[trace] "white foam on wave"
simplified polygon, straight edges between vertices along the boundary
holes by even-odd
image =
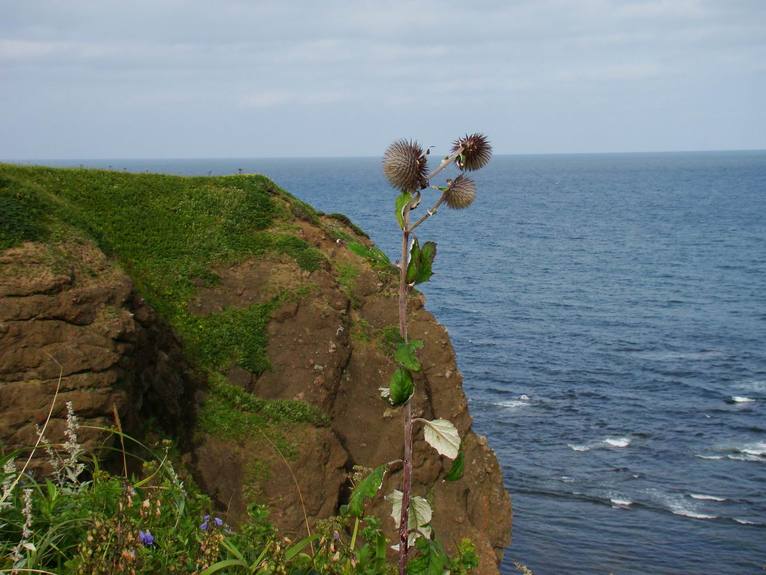
[[[613,438],[609,437],[604,440],[604,443],[611,447],[622,448],[628,447],[631,443],[631,439],[627,437],[623,437]]]
[[[739,449],[740,453],[747,455],[756,456],[766,456],[766,442],[756,442],[758,443],[747,444],[740,448]]]
[[[646,490],[647,497],[656,504],[666,509],[676,515],[694,519],[705,520],[716,519],[718,516],[700,512],[697,504],[684,495],[663,492],[657,489],[651,488]]]
[[[608,437],[603,440],[580,445],[576,444],[568,444],[569,448],[575,451],[584,452],[599,448],[627,448],[631,443],[631,439],[628,437]]]
[[[741,453],[737,454],[731,454],[726,456],[727,459],[735,461],[740,461],[755,462],[762,461],[761,456]]]
[[[507,400],[505,401],[495,402],[494,405],[504,408],[509,409],[517,409],[528,405],[528,402],[519,400]]]
[[[727,499],[723,497],[701,494],[697,494],[691,493],[690,496],[692,499],[706,501],[723,502],[727,500]]]
[[[707,455],[695,454],[695,457],[706,460],[720,460],[724,458],[724,456],[722,455]]]
[[[757,525],[757,523],[755,522],[744,519],[734,517],[733,520],[738,523],[744,525]]]
[[[674,514],[695,519],[708,520],[718,518],[714,515],[705,514],[685,509],[670,509]]]
[[[502,401],[494,402],[493,405],[509,409],[517,409],[526,406],[530,404],[530,400],[529,396],[525,394],[521,394],[518,398],[510,400],[506,400]]]
[[[731,401],[738,404],[745,403],[752,403],[756,401],[755,399],[743,396],[731,396]]]
[[[614,498],[609,498],[613,508],[622,509],[627,509],[634,503],[630,500],[626,499]]]

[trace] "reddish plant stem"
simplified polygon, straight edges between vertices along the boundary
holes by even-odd
[[[406,575],[406,569],[408,554],[408,522],[412,467],[412,415],[410,398],[404,406],[404,444],[402,494],[402,502],[399,531],[399,575]],[[406,280],[409,255],[409,218],[410,206],[406,205],[403,212],[402,251],[400,263],[399,302],[399,322],[400,334],[404,342],[408,342],[407,317],[407,302],[409,286]]]

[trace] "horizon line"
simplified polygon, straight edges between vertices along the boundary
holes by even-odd
[[[382,155],[365,155],[293,156],[193,156],[181,157],[177,156],[151,157],[128,156],[76,157],[44,157],[32,158],[28,157],[6,158],[0,158],[0,163],[9,163],[20,162],[27,163],[49,161],[62,162],[91,161],[181,161],[224,160],[292,160],[343,159],[365,159],[380,158]],[[766,152],[766,148],[734,148],[732,149],[704,149],[623,151],[555,152],[525,152],[519,153],[495,152],[493,156],[511,156],[515,157],[546,156],[633,155],[669,154],[741,153],[746,152]]]

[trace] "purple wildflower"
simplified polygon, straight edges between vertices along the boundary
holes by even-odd
[[[139,529],[139,539],[141,543],[145,546],[149,547],[155,545],[155,538],[149,530],[144,531]]]
[[[207,531],[210,526],[210,515],[206,515],[203,517],[203,521],[199,528],[203,531]],[[220,528],[224,526],[224,523],[222,519],[218,517],[214,517],[212,521],[214,527]]]

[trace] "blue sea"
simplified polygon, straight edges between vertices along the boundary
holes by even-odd
[[[479,191],[473,207],[462,211],[443,209],[420,228],[419,238],[439,243],[435,277],[425,288],[428,307],[451,333],[477,432],[487,435],[500,460],[514,507],[513,539],[502,572],[514,574],[513,559],[528,565],[537,575],[586,574],[762,574],[766,563],[766,152],[589,155],[499,156],[475,176]],[[83,161],[45,163],[196,175],[259,172],[323,211],[347,213],[395,260],[399,244],[393,214],[394,193],[383,179],[379,158],[352,159]]]

